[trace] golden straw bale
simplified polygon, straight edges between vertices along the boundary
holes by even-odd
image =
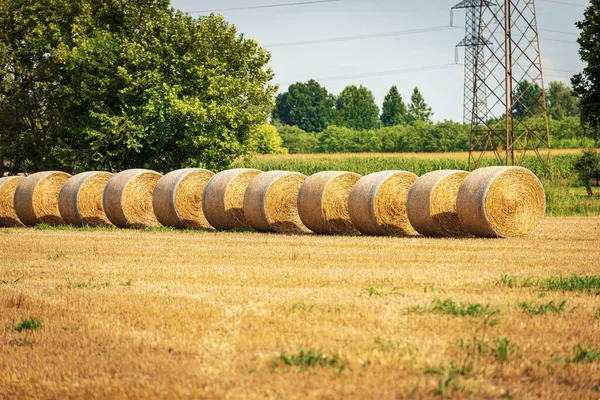
[[[352,222],[361,233],[368,235],[381,235],[402,236],[415,235],[416,232],[409,222],[406,210],[406,204],[410,188],[417,179],[415,174],[405,171],[385,171],[368,175],[359,180],[353,188],[349,198],[349,212]]]
[[[255,169],[240,168],[236,169],[223,171],[215,175],[209,182],[205,189],[203,197],[203,209],[207,220],[215,229],[220,230],[247,229],[251,227],[244,215],[244,198],[246,190],[252,180],[263,171]]]
[[[465,171],[441,170],[426,174],[416,180],[409,192],[407,203],[407,212],[410,223],[421,235],[437,237],[460,237],[469,236],[467,231],[462,227],[456,211],[457,194],[461,184],[469,173]]]
[[[115,174],[108,183],[105,189],[103,197],[104,208],[107,216],[112,223],[118,227],[125,228],[138,228],[142,229],[152,226],[161,226],[154,213],[152,203],[152,196],[155,188],[162,175],[158,172],[142,169],[131,169]]]
[[[92,171],[82,173],[72,177],[65,183],[59,195],[59,210],[62,217],[66,223],[75,226],[84,226],[101,227],[112,226],[104,210],[103,201],[103,194],[106,187],[113,174],[106,172]]]
[[[193,168],[173,171],[163,176],[156,186],[153,195],[153,206],[156,217],[161,224],[178,228],[199,229],[206,229],[211,227],[204,214],[202,204],[204,190],[210,180],[215,174],[205,169],[197,169]]]
[[[10,176],[8,177],[0,178],[0,227],[22,227],[24,226],[17,216],[14,204],[14,198],[17,187],[23,179],[23,177],[17,176]]]
[[[540,224],[544,216],[546,208],[546,200],[543,186],[538,178],[530,170],[520,167],[489,167],[477,170],[470,174],[463,182],[458,193],[457,209],[460,220],[464,227],[474,235],[482,237],[521,237],[531,234]]]
[[[301,220],[309,229],[318,234],[330,234],[351,235],[360,233],[354,226],[350,218],[348,200],[353,187],[362,177],[358,174],[349,172],[331,171],[325,171],[313,175],[307,178],[301,188],[298,199],[298,209]]]
[[[298,195],[301,187],[306,179],[305,175],[299,173],[283,171],[271,171],[258,174],[250,183],[246,191],[244,201],[244,215],[249,224],[258,231],[267,232],[290,233],[305,233],[309,232],[300,219],[298,212]]]
[[[47,171],[32,174],[21,181],[16,190],[15,195],[15,210],[20,220],[27,226],[33,226],[40,223],[44,223],[54,226],[65,224],[60,214],[58,203],[59,195],[60,191],[71,175],[67,173],[56,171]]]

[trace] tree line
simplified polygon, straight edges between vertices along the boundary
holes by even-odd
[[[304,131],[313,133],[322,132],[332,125],[357,130],[368,130],[380,127],[388,127],[405,124],[412,124],[418,121],[430,124],[433,113],[431,107],[427,105],[418,87],[414,88],[409,105],[405,103],[396,85],[391,88],[384,101],[381,114],[372,91],[363,86],[349,85],[337,96],[331,94],[315,80],[310,80],[305,83],[296,83],[291,85],[287,92],[279,94],[276,99],[276,104],[271,117],[281,124],[298,127]]]
[[[337,97],[331,94],[314,79],[304,83],[292,84],[288,91],[277,96],[276,105],[272,113],[273,123],[283,141],[282,145],[292,153],[387,152],[431,152],[468,151],[470,147],[470,126],[458,122],[446,121],[433,123],[431,119],[433,115],[432,109],[426,103],[418,88],[414,89],[408,104],[403,101],[397,86],[392,86],[385,98],[380,111],[370,90],[363,86],[348,85]],[[578,148],[594,146],[597,138],[583,127],[580,121],[580,105],[571,88],[560,82],[550,82],[546,93],[548,114],[553,148]],[[523,120],[542,111],[542,107],[535,100],[541,98],[541,89],[538,85],[523,81],[515,90],[515,115]],[[545,130],[545,121],[533,119],[535,129]]]

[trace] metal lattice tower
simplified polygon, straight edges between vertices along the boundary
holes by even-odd
[[[524,156],[528,153],[534,153],[548,176],[551,177],[552,166],[546,95],[544,83],[535,5],[534,0],[498,0],[499,3],[480,0],[479,35],[487,40],[478,42],[475,59],[476,67],[473,90],[473,108],[471,120],[471,131],[470,166],[475,168],[479,167],[484,156],[490,151],[501,165],[522,165]]]
[[[478,54],[477,50],[480,39],[479,25],[480,17],[481,0],[463,0],[451,9],[451,25],[453,25],[453,10],[465,9],[466,13],[465,22],[465,37],[456,45],[456,60],[458,63],[458,47],[464,47],[465,51],[464,74],[464,100],[463,104],[464,108],[463,117],[465,124],[471,124],[474,105],[474,90],[478,91],[478,98],[485,98],[485,87],[481,86],[475,87],[477,69],[477,65],[483,64],[484,60],[484,52]],[[493,2],[483,1],[488,5],[493,6]]]

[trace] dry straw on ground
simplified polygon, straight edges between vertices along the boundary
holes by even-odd
[[[47,171],[33,174],[23,179],[16,189],[14,201],[15,201],[15,210],[20,220],[27,226],[32,226],[41,223],[45,223],[49,225],[60,225],[64,223],[59,210],[58,202],[60,190],[72,175],[63,172],[55,171]]]
[[[309,232],[300,219],[298,212],[298,195],[301,187],[306,179],[305,175],[299,173],[283,171],[271,171],[259,174],[252,180],[246,191],[244,201],[244,215],[249,224],[258,231],[267,232],[290,233],[305,233]]]
[[[256,169],[251,169],[241,168],[223,171],[217,174],[211,179],[205,189],[203,197],[203,209],[207,220],[213,227],[219,230],[246,229],[251,228],[245,217],[243,208],[245,192],[252,179],[262,172]]]
[[[216,174],[205,169],[181,169],[166,174],[158,183],[153,194],[153,206],[156,217],[161,224],[178,228],[199,229],[207,229],[211,227],[204,214],[202,204],[204,191],[209,181]]]
[[[352,191],[349,198],[349,211],[352,222],[361,233],[369,235],[381,235],[404,236],[417,234],[408,219],[406,208],[408,193],[412,185],[418,179],[415,174],[405,171],[386,171],[367,175],[357,182]]]
[[[468,232],[462,227],[456,211],[457,194],[461,184],[468,174],[466,171],[440,170],[423,175],[413,185],[408,195],[407,208],[408,217],[413,227],[423,235],[437,237],[456,237],[467,236]]]
[[[103,199],[104,207],[106,214],[112,223],[118,227],[125,228],[143,228],[160,225],[154,214],[152,203],[152,195],[156,186],[162,175],[154,171],[142,169],[133,169],[121,172],[115,175],[108,183],[104,192]]]
[[[335,171],[325,171],[313,175],[307,178],[301,188],[298,199],[298,209],[301,220],[309,229],[318,234],[332,234],[351,235],[360,233],[352,223],[349,213],[348,200],[353,187],[360,180],[361,176],[355,173]]]
[[[24,226],[17,216],[14,205],[14,197],[16,189],[23,179],[23,177],[17,176],[12,176],[8,177],[0,178],[0,227],[20,227]]]
[[[477,170],[470,174],[463,182],[458,193],[457,206],[458,214],[462,224],[472,234],[482,237],[516,237],[525,236],[533,232],[540,224],[545,213],[546,204],[544,189],[538,178],[530,171],[521,167],[489,167]]]
[[[92,171],[82,173],[72,177],[65,183],[59,195],[59,210],[62,217],[66,223],[75,226],[85,226],[100,227],[112,225],[105,213],[103,203],[103,194],[106,187],[113,174],[106,172]]]

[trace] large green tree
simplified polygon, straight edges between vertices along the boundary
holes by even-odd
[[[556,120],[560,120],[569,117],[579,116],[580,112],[579,107],[579,101],[570,87],[559,81],[553,81],[549,83],[549,87],[547,91],[548,109],[549,116]]]
[[[397,86],[393,86],[385,97],[382,108],[381,121],[382,125],[386,127],[394,126],[406,123],[407,115],[407,108],[398,90]]]
[[[575,75],[572,79],[574,91],[581,101],[581,119],[583,124],[592,128],[596,135],[596,138],[600,138],[600,0],[590,0],[590,6],[585,10],[584,19],[576,24],[581,31],[578,41],[580,48],[579,52],[581,60],[587,64],[582,73]]]
[[[276,99],[276,105],[273,111],[273,118],[286,125],[293,126],[297,126],[307,132],[320,132],[326,129],[331,123],[334,109],[335,97],[328,93],[327,89],[314,80],[310,80],[306,83],[297,83],[290,86],[287,92],[279,94]]]
[[[259,126],[265,122],[276,88],[269,83],[274,74],[267,68],[270,56],[254,42],[241,35],[221,17],[213,15],[196,19],[171,9],[169,0],[2,0],[0,11],[0,155],[11,161],[14,169],[24,167],[31,171],[54,168],[75,172],[87,169],[115,170],[133,167],[146,167],[164,171],[185,166],[226,167],[234,158],[252,151]]]
[[[433,114],[431,107],[427,105],[418,87],[415,87],[411,96],[411,102],[408,107],[407,118],[407,123],[413,124],[418,121],[428,123],[432,123],[431,118]]]
[[[358,87],[354,85],[346,87],[338,97],[336,101],[336,124],[345,127],[357,130],[364,130],[373,129],[377,127],[379,119],[379,109],[375,101],[374,95],[370,90],[363,86]]]

